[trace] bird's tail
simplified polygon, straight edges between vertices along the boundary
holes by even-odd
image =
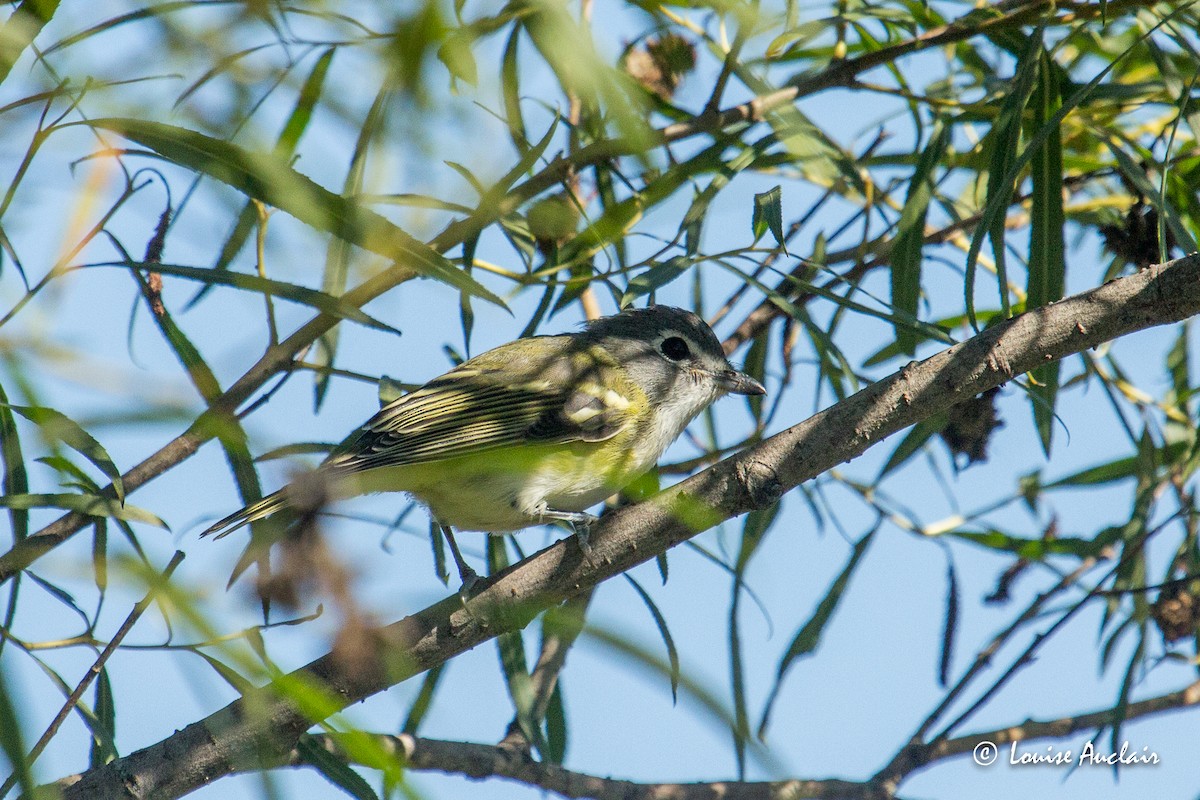
[[[279,490],[217,522],[201,533],[201,537],[213,536],[218,539],[227,535],[249,523],[269,517],[290,506],[284,490]]]

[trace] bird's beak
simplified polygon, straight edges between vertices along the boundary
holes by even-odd
[[[730,393],[742,395],[766,395],[766,389],[758,380],[745,373],[730,367],[716,375],[717,381],[722,389]]]

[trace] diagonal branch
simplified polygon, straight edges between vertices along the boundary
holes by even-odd
[[[318,685],[326,690],[322,713],[330,715],[505,632],[520,629],[540,612],[651,558],[732,516],[766,506],[797,485],[863,453],[869,446],[939,411],[1044,364],[1146,328],[1178,322],[1200,312],[1200,255],[1194,255],[1123,278],[995,325],[971,339],[907,366],[842,402],[640,503],[612,513],[593,530],[590,556],[583,557],[574,539],[559,542],[490,578],[466,611],[456,595],[379,630],[373,668],[349,668],[330,653],[274,684],[255,691],[156,744],[87,773],[65,793],[64,798],[179,797],[243,767],[247,760],[264,767],[282,764],[312,720],[284,693],[283,686]]]

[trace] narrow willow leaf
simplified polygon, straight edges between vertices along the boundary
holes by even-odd
[[[8,405],[5,406],[38,426],[48,438],[60,441],[77,452],[97,467],[111,481],[118,501],[124,502],[124,489],[120,471],[100,443],[79,425],[62,413],[50,408],[42,407]]]
[[[776,680],[766,700],[758,730],[759,739],[763,738],[768,727],[772,709],[781,688],[785,676],[797,659],[816,650],[825,627],[831,619],[845,593],[849,581],[878,530],[878,526],[866,534],[855,544],[849,559],[810,618],[793,638],[779,664]]]
[[[506,308],[500,298],[455,267],[449,260],[378,214],[328,190],[296,171],[284,160],[272,154],[252,151],[186,128],[131,118],[106,118],[87,121],[87,125],[113,131],[151,149],[173,163],[201,172],[268,205],[285,211],[308,225],[396,261],[419,273]]]
[[[445,663],[437,665],[429,670],[424,677],[419,691],[410,708],[402,728],[402,732],[415,736],[420,726],[432,705],[436,689],[444,672]]]
[[[952,127],[939,118],[927,145],[921,153],[909,182],[908,193],[896,230],[894,243],[891,253],[891,306],[914,319],[918,318],[925,229],[929,203],[933,195],[937,168],[943,163],[951,138]],[[900,351],[912,355],[919,341],[917,334],[910,325],[895,324],[896,345]]]
[[[752,340],[743,363],[743,371],[765,385],[768,350],[770,339],[771,327],[764,327]],[[762,395],[747,395],[746,402],[757,427],[763,424],[764,399]]]
[[[0,386],[0,458],[3,462],[4,470],[0,491],[3,495],[26,494],[29,490],[28,475],[20,442],[19,435],[5,389]],[[10,508],[9,515],[14,543],[21,541],[28,537],[29,523],[28,510]],[[11,613],[14,606],[10,606]]]
[[[217,675],[236,691],[242,694],[246,694],[253,691],[256,687],[255,683],[248,679],[226,664],[199,649],[191,651],[196,655],[200,656],[214,671]]]
[[[657,628],[666,650],[670,667],[670,683],[673,703],[677,701],[677,695],[680,677],[680,663],[677,649],[664,616],[645,589],[631,575],[626,574],[622,575],[633,587],[649,611]]]
[[[951,554],[947,552],[947,576],[946,608],[938,671],[938,682],[941,687],[947,687],[949,671],[952,665],[954,645],[958,630],[959,616],[960,595],[957,574]]]
[[[529,148],[528,139],[520,103],[520,90],[518,60],[519,44],[522,27],[515,24],[506,44],[501,67],[501,81],[506,120],[512,141],[518,152],[524,152]]]
[[[329,47],[319,56],[301,88],[295,105],[277,139],[274,151],[276,155],[290,161],[311,119],[313,110],[321,95],[325,79],[337,48]],[[212,269],[226,270],[243,247],[256,223],[257,213],[253,203],[247,201],[240,211],[233,229],[223,244]],[[210,290],[212,286],[206,286],[197,292],[189,302],[188,307],[192,306]]]
[[[1117,459],[1084,469],[1044,484],[1044,489],[1061,488],[1090,487],[1138,477],[1141,461],[1139,455]],[[1179,441],[1166,444],[1161,455],[1164,462],[1171,463],[1181,457],[1188,449],[1186,442]]]
[[[243,504],[250,505],[263,497],[254,459],[250,452],[245,431],[235,416],[223,414],[214,419],[212,433],[224,449]],[[152,318],[200,395],[211,407],[221,394],[220,386],[213,372],[198,349],[176,323],[171,313],[160,305],[158,309],[152,311]],[[153,307],[154,297],[150,291],[146,278],[139,269],[131,266],[129,272],[140,288],[146,301]],[[259,520],[251,523],[252,536],[262,537],[266,522]],[[147,268],[164,273],[166,268],[155,260]],[[160,231],[164,231],[168,216],[165,212],[159,222]],[[266,562],[265,554],[260,561],[260,569]],[[147,258],[154,257],[148,252]]]
[[[649,294],[667,285],[687,272],[693,265],[692,260],[684,256],[674,256],[666,261],[652,266],[632,279],[621,299],[620,306],[625,309],[636,299]]]
[[[1021,120],[1032,93],[1039,66],[1044,25],[1040,25],[1028,39],[1027,47],[1019,56],[1015,73],[985,143],[989,159],[986,199],[981,222],[974,235],[967,255],[965,289],[968,316],[974,326],[974,284],[977,261],[984,235],[990,240],[996,267],[1001,311],[1005,317],[1011,315],[1005,253],[1005,218],[1015,190],[1017,163],[1022,129]]]
[[[1121,733],[1125,722],[1128,716],[1128,711],[1132,690],[1136,683],[1138,676],[1142,674],[1145,669],[1146,630],[1143,623],[1138,632],[1137,645],[1134,649],[1124,674],[1117,699],[1112,710],[1112,715],[1109,722],[1111,730],[1110,739],[1111,752],[1120,754],[1125,744],[1122,740]]]
[[[546,757],[549,762],[555,764],[562,764],[565,759],[568,745],[568,731],[563,693],[563,679],[560,675],[556,683],[548,704],[545,723],[546,731],[547,750]]]
[[[1166,367],[1172,383],[1173,393],[1172,402],[1186,416],[1188,412],[1188,402],[1192,395],[1193,389],[1191,385],[1189,367],[1189,337],[1191,326],[1187,320],[1179,326],[1178,336],[1167,356]]]
[[[7,78],[13,66],[27,48],[53,17],[59,5],[59,0],[23,0],[8,17],[0,28],[0,84]]]
[[[91,495],[63,493],[37,494],[25,494],[0,496],[0,506],[14,509],[55,508],[77,512],[88,516],[101,517],[111,517],[122,520],[140,522],[164,529],[169,530],[165,522],[155,515],[141,508],[121,503],[112,498]]]
[[[929,440],[946,426],[947,419],[945,413],[940,413],[932,416],[916,424],[896,447],[881,470],[877,479],[878,481],[908,461]]]
[[[539,721],[534,718],[534,692],[528,668],[523,637],[520,630],[499,635],[496,639],[502,672],[515,710],[517,724],[529,743],[544,753],[546,746]],[[500,537],[487,537],[486,547],[490,574],[495,574],[509,565],[504,549],[504,539]]]
[[[448,585],[449,573],[447,569],[445,535],[437,523],[431,516],[429,523],[430,540],[436,577],[441,581],[443,585]]]
[[[118,266],[150,270],[166,275],[213,285],[220,285],[251,292],[304,305],[326,314],[371,328],[399,335],[399,330],[367,314],[342,298],[295,284],[245,273],[171,264],[132,262],[100,262],[88,268]]]
[[[378,90],[358,134],[343,184],[342,195],[348,197],[358,197],[363,191],[365,169],[371,142],[378,136],[386,121],[386,110],[393,91],[390,82],[386,82]],[[351,263],[352,249],[346,239],[332,236],[326,246],[326,255],[322,278],[322,291],[329,296],[340,297],[345,291]],[[332,367],[336,360],[341,331],[339,326],[334,326],[320,336],[317,343],[318,349],[328,366]],[[326,396],[332,371],[325,371],[316,373],[314,383],[314,411],[319,411]]]
[[[1093,538],[1063,537],[1051,539],[1029,539],[1018,537],[996,529],[989,529],[985,531],[971,531],[959,530],[947,531],[941,535],[962,539],[990,549],[1014,554],[1028,561],[1040,561],[1051,555],[1067,555],[1082,558],[1098,555],[1103,548],[1109,544],[1108,539]]]
[[[359,800],[379,800],[379,796],[365,779],[351,768],[346,760],[316,743],[310,735],[304,735],[299,740],[296,747],[301,761],[313,767],[324,777],[347,794]]]
[[[33,779],[21,730],[21,721],[17,712],[17,706],[13,701],[8,681],[7,670],[0,670],[0,747],[7,759],[16,783],[20,788],[24,797],[35,797],[36,784]]]
[[[437,58],[443,63],[454,79],[461,80],[472,86],[478,85],[478,67],[471,47],[472,43],[472,38],[468,33],[451,34],[437,51]]]
[[[740,576],[732,591],[734,595],[729,614],[729,650],[731,690],[734,714],[731,728],[738,781],[745,780],[746,756],[746,747],[750,739],[749,724],[749,714],[746,696],[744,654],[741,641],[740,622],[738,611],[738,602],[739,592],[737,587],[740,582]]]
[[[94,530],[92,552],[93,578],[98,591],[103,595],[107,588],[108,582],[108,532],[107,519],[97,519],[93,526]]]
[[[1032,98],[1034,132],[1048,125],[1051,130],[1034,152],[1031,162],[1032,180],[1031,227],[1028,259],[1027,310],[1040,307],[1061,299],[1064,293],[1066,264],[1063,231],[1064,227],[1062,141],[1059,125],[1049,123],[1062,105],[1057,72],[1048,52],[1044,48],[1040,54],[1037,86]],[[1031,373],[1034,379],[1029,387],[1031,406],[1043,451],[1049,457],[1055,420],[1055,405],[1059,386],[1061,363],[1056,361],[1036,368]]]
[[[752,231],[754,242],[757,243],[769,230],[780,247],[785,246],[782,219],[782,191],[780,186],[776,186],[766,192],[755,194],[752,216]]]
[[[739,780],[744,779],[746,760],[746,748],[750,738],[750,724],[745,682],[744,654],[741,642],[740,621],[740,602],[745,584],[745,573],[750,561],[779,513],[782,504],[776,503],[766,509],[752,511],[747,515],[743,526],[739,550],[733,571],[733,580],[728,618],[731,686],[734,712],[734,723],[731,729]]]
[[[117,759],[119,755],[115,745],[115,731],[116,709],[108,669],[103,667],[96,679],[95,698],[90,721],[85,714],[93,738],[89,758],[89,768],[96,768]]]

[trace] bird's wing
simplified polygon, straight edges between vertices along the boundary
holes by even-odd
[[[618,434],[632,419],[630,395],[638,390],[604,354],[589,351],[564,354],[555,348],[540,364],[536,352],[530,358],[528,339],[523,349],[510,351],[507,345],[469,361],[383,408],[330,456],[325,466],[353,471],[425,463],[518,444],[606,440]]]

